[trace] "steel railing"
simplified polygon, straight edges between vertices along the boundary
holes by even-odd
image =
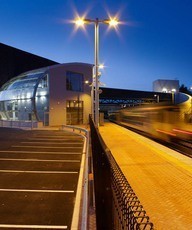
[[[4,127],[17,128],[29,128],[31,129],[41,127],[43,126],[42,122],[34,121],[33,120],[29,121],[12,120],[11,120],[0,120],[0,127]]]
[[[96,221],[97,229],[121,230],[125,229],[130,230],[150,230],[154,229],[153,224],[150,220],[145,211],[139,200],[122,172],[120,168],[117,164],[110,151],[105,144],[100,134],[93,121],[90,116],[90,124],[91,140],[92,150],[93,164],[94,182],[95,194],[96,216]]]

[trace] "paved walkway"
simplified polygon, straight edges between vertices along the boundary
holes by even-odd
[[[185,156],[158,144],[128,130],[111,123],[105,123],[105,125],[99,128],[101,134],[106,144],[111,151],[120,167],[134,190],[151,220],[154,224],[155,229],[162,230],[188,230],[192,228],[192,217],[191,213],[192,195],[192,159]]]

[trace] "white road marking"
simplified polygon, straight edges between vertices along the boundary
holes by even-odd
[[[69,141],[73,139],[77,141],[84,141],[82,139],[78,138],[79,139],[73,138],[53,138],[55,139],[51,138],[28,138],[28,140],[43,140],[48,141],[50,140],[54,141],[52,140],[57,141]]]
[[[0,170],[0,172],[9,173],[37,173],[37,174],[39,173],[42,174],[40,173],[45,174],[78,174],[78,172],[74,171],[35,171],[19,170]]]
[[[62,162],[73,163],[80,162],[80,160],[50,160],[36,159],[22,159],[16,158],[18,159],[12,158],[0,158],[0,161],[28,161],[32,162],[30,161],[35,162]]]
[[[60,143],[54,142],[35,142],[29,141],[31,142],[22,142],[20,143],[27,144],[48,144],[63,145],[67,144],[76,145],[82,145],[82,143],[78,143],[68,142],[67,143],[61,142]]]
[[[25,228],[30,229],[57,229],[57,230],[61,229],[65,229],[69,228],[67,226],[63,226],[49,225],[22,225],[6,224],[0,224],[0,228],[20,228],[18,229],[22,228],[27,229]]]
[[[82,195],[83,197],[82,192],[83,194],[82,187],[86,188],[83,186],[86,186],[85,183],[86,183],[84,178],[83,180],[84,175],[85,165],[85,154],[82,155],[82,160],[81,162],[79,175],[77,187],[76,197],[75,201],[73,214],[71,226],[71,229],[78,229],[78,227],[80,216],[81,205]]]
[[[0,192],[32,192],[47,193],[74,193],[74,191],[72,190],[44,190],[28,189],[0,189]]]
[[[28,146],[30,145],[27,146],[13,145],[10,147],[16,147],[17,148],[21,147],[22,148],[51,148],[60,149],[73,148],[77,149],[78,148],[79,149],[83,147],[72,147],[74,146],[68,147],[59,147],[45,146]]]
[[[70,137],[75,138],[83,138],[79,135],[34,135],[33,137],[29,137],[29,138],[33,138],[38,137],[36,138],[40,137],[47,138],[47,137],[54,138],[58,137],[61,138],[72,138]]]
[[[47,154],[57,154],[66,155],[75,154],[80,155],[83,153],[75,152],[63,152],[65,153],[61,152],[54,152],[40,151],[24,151],[16,150],[18,151],[12,150],[0,150],[0,152],[5,153],[30,153],[34,154],[32,153]]]

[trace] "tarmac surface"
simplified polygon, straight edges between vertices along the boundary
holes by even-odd
[[[112,123],[105,123],[104,126],[100,126],[99,129],[101,135],[117,162],[140,201],[154,225],[154,228],[158,230],[187,230],[192,229],[192,217],[191,213],[192,195],[192,159],[161,145],[124,128]]]
[[[83,138],[79,135],[64,131],[58,130],[34,130],[30,131],[17,129],[0,128],[0,217],[0,229],[58,229],[70,229],[71,225],[76,194],[83,148]]]

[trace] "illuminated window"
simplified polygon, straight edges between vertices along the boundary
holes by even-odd
[[[83,74],[79,73],[78,73],[67,71],[66,76],[66,89],[72,91],[83,92],[83,86],[84,78]]]

